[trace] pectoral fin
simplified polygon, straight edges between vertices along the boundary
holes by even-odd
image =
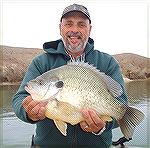
[[[60,120],[54,120],[54,122],[56,126],[59,130],[64,136],[67,136],[67,124],[64,122]]]

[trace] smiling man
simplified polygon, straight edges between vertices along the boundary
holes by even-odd
[[[76,58],[76,57],[81,55],[84,51],[86,45],[88,41],[89,36],[90,36],[91,27],[90,18],[88,14],[86,17],[86,15],[79,11],[80,12],[73,11],[69,13],[65,11],[61,19],[60,28],[60,33],[62,37],[63,42],[65,47],[65,50],[71,55]]]
[[[13,105],[14,111],[19,118],[24,121],[32,124],[36,124],[36,133],[33,139],[32,144],[32,148],[107,148],[111,146],[112,140],[112,129],[117,126],[115,118],[110,123],[106,123],[101,119],[99,117],[95,111],[91,110],[82,110],[82,114],[85,119],[86,120],[74,126],[68,124],[67,132],[67,136],[63,136],[58,130],[53,121],[45,117],[45,110],[46,102],[42,103],[34,100],[27,92],[25,89],[25,85],[31,80],[42,74],[47,71],[61,66],[66,64],[70,61],[78,61],[87,62],[93,65],[102,72],[110,76],[119,83],[124,90],[124,84],[119,65],[116,61],[112,56],[94,49],[94,41],[90,38],[91,26],[91,20],[90,15],[86,7],[77,4],[73,4],[65,8],[61,17],[59,26],[60,30],[61,39],[55,41],[47,42],[43,44],[44,52],[33,59],[31,64],[29,66],[25,76],[19,89],[16,94],[13,98]],[[128,101],[124,92],[118,99],[124,102]]]

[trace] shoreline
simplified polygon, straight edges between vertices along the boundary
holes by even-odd
[[[0,86],[6,86],[11,85],[9,86],[14,85],[20,85],[22,83],[20,82],[12,82],[14,83],[8,82],[2,82],[1,84],[0,82]]]

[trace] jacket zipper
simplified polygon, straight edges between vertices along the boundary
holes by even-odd
[[[77,125],[74,126],[73,137],[72,144],[72,148],[77,148],[77,132],[76,134],[77,129]]]

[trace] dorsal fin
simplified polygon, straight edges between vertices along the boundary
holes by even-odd
[[[74,65],[84,67],[88,69],[92,70],[97,73],[99,74],[100,73],[100,69],[99,71],[94,65],[87,63],[89,62],[79,61],[75,61],[71,62],[68,62],[67,66],[68,65],[72,66],[70,65],[76,66]]]

